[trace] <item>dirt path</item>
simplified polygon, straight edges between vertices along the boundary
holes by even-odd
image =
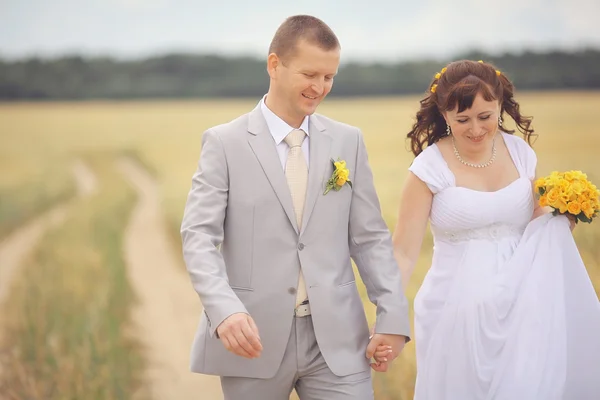
[[[161,212],[160,198],[155,181],[139,164],[130,159],[121,159],[119,163],[119,168],[137,190],[139,196],[138,203],[133,212],[125,233],[125,248],[129,279],[139,300],[133,314],[142,343],[146,346],[149,365],[146,376],[146,384],[140,396],[149,395],[155,400],[175,399],[180,400],[212,400],[223,399],[219,378],[195,374],[189,371],[189,357],[192,341],[202,308],[186,273],[181,267],[167,236],[167,232]]]
[[[0,244],[0,303],[4,302],[8,295],[11,281],[16,271],[23,260],[35,247],[35,245],[46,230],[61,223],[64,219],[67,213],[68,203],[63,203],[50,210],[19,228],[3,240]],[[82,162],[78,160],[72,165],[72,173],[76,182],[78,196],[83,197],[93,194],[96,190],[97,184],[95,176],[91,170]]]
[[[66,202],[53,208],[25,224],[3,239],[0,243],[0,304],[7,300],[10,290],[12,281],[20,266],[36,247],[36,245],[46,231],[61,224],[65,219],[71,202]],[[88,166],[81,161],[77,160],[72,167],[72,173],[76,183],[78,197],[85,197],[94,194],[97,189],[97,181],[95,176]],[[0,374],[2,374],[2,362],[0,362]],[[2,323],[2,317],[0,314],[0,326]],[[0,393],[0,399],[4,398]]]

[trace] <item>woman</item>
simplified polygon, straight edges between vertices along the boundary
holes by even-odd
[[[529,143],[533,131],[530,127],[531,119],[522,116],[513,95],[513,85],[504,74],[487,62],[459,61],[450,64],[435,76],[428,95],[421,103],[414,126],[408,135],[415,155],[403,192],[394,239],[395,253],[406,284],[418,258],[428,219],[434,238],[433,262],[414,301],[417,372],[415,400],[515,399],[538,400],[563,399],[597,399],[600,394],[600,306],[569,229],[569,220],[563,216],[554,217],[538,206],[533,193],[537,158]],[[525,140],[504,128],[502,119],[506,115],[512,117]]]

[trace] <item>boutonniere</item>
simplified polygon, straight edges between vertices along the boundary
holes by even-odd
[[[327,182],[326,187],[324,194],[325,195],[331,190],[338,191],[342,188],[344,184],[348,184],[352,189],[352,183],[349,179],[349,175],[350,171],[346,167],[346,162],[342,160],[334,161],[332,158],[331,161],[333,163],[334,171],[331,177]]]

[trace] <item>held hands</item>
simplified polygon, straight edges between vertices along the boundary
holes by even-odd
[[[253,320],[247,313],[234,313],[225,319],[217,328],[217,333],[221,341],[227,350],[237,355],[251,359],[260,357],[262,346],[259,334],[258,329]]]
[[[406,342],[406,337],[401,335],[385,334],[372,334],[369,344],[366,351],[366,357],[369,359],[374,358],[376,363],[371,363],[372,369],[378,372],[385,372],[389,369],[389,364],[397,357],[403,349]]]

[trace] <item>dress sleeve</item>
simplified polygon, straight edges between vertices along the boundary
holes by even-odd
[[[535,152],[529,144],[525,140],[518,136],[514,135],[510,135],[514,144],[515,145],[521,167],[526,176],[531,180],[535,179],[537,164],[537,156]]]
[[[436,148],[429,146],[415,158],[408,169],[429,187],[432,193],[436,194],[447,187],[452,185],[452,180],[449,174],[448,168],[440,153]]]

